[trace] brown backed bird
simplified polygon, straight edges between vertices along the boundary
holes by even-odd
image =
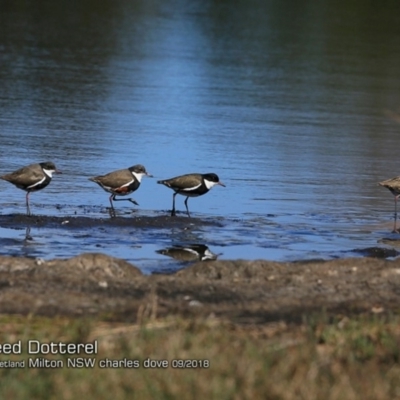
[[[160,180],[156,183],[162,184],[174,191],[173,198],[173,203],[172,207],[171,216],[176,216],[175,205],[175,196],[178,194],[186,196],[185,203],[187,213],[190,218],[190,215],[187,202],[189,197],[197,197],[206,194],[212,187],[216,185],[225,186],[219,179],[218,175],[214,173],[201,174],[197,173],[193,173],[180,176],[165,180]]]
[[[394,221],[394,225],[393,232],[399,232],[396,230],[397,216],[397,201],[400,196],[400,176],[398,176],[393,178],[379,182],[378,184],[381,186],[386,187],[394,196],[395,208]]]
[[[129,201],[137,205],[139,204],[132,198],[126,199],[116,199],[116,196],[125,196],[130,194],[137,190],[139,187],[143,176],[153,177],[148,173],[143,165],[138,164],[128,168],[111,172],[105,175],[90,178],[88,179],[96,183],[106,191],[112,194],[109,198],[112,210],[114,213],[113,201]]]
[[[0,178],[9,182],[21,189],[27,192],[26,198],[27,215],[31,215],[29,200],[30,193],[45,188],[51,181],[53,173],[61,173],[56,167],[54,163],[49,161],[35,164],[33,164],[23,167],[11,173],[0,176]]]

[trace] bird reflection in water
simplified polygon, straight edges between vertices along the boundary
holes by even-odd
[[[157,253],[168,256],[177,260],[186,262],[193,261],[201,261],[216,260],[220,254],[216,254],[211,251],[206,245],[200,244],[192,244],[188,245],[177,245],[167,248],[156,251]]]
[[[24,240],[25,242],[29,241],[33,241],[33,238],[30,233],[31,231],[31,227],[29,226],[27,226],[25,234],[25,238]]]

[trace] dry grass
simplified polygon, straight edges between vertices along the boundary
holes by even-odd
[[[212,318],[207,320],[186,320],[174,318],[160,320],[150,318],[139,325],[113,324],[94,320],[12,316],[2,315],[0,319],[1,326],[0,341],[3,343],[36,339],[42,342],[57,341],[81,343],[98,339],[99,347],[95,368],[10,368],[0,368],[0,398],[31,399],[75,399],[79,397],[87,399],[263,399],[347,399],[400,399],[400,350],[400,328],[398,316],[382,317],[371,316],[330,319],[323,315],[309,317],[300,325],[288,325],[282,322],[253,326],[238,326]],[[209,368],[143,368],[142,363],[149,358],[155,360],[209,360]],[[114,360],[130,359],[140,361],[140,368],[99,368],[99,361],[107,358]],[[27,360],[30,356],[26,354],[12,356],[0,355],[1,360]],[[67,356],[51,356],[66,362]]]

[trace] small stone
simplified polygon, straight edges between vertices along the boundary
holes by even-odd
[[[192,300],[188,303],[190,307],[201,307],[202,305],[202,303],[196,300]]]

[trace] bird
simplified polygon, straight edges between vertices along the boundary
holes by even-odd
[[[58,170],[53,162],[48,161],[29,165],[21,168],[11,173],[0,176],[0,178],[11,183],[17,187],[27,192],[26,199],[27,215],[30,216],[31,214],[29,200],[30,193],[45,188],[51,182],[53,174],[54,173],[60,174],[62,172]]]
[[[393,178],[382,181],[378,183],[380,186],[385,187],[394,195],[395,206],[394,221],[394,225],[393,232],[398,232],[396,228],[397,220],[397,200],[399,199],[400,195],[400,176],[398,176]]]
[[[125,196],[130,194],[137,190],[139,187],[143,176],[153,177],[148,173],[143,165],[138,164],[131,167],[114,171],[105,175],[89,178],[89,180],[94,182],[112,195],[109,198],[112,212],[115,212],[113,205],[113,201],[129,201],[134,204],[139,205],[133,198],[125,199],[116,199],[116,196]]]
[[[178,194],[186,196],[185,203],[188,218],[190,215],[187,202],[189,197],[197,197],[206,194],[213,186],[218,185],[225,187],[225,186],[219,179],[218,175],[211,173],[202,174],[198,173],[192,173],[180,176],[169,179],[156,181],[158,184],[162,184],[176,192],[173,195],[173,202],[171,216],[176,216],[175,205],[175,196]]]

